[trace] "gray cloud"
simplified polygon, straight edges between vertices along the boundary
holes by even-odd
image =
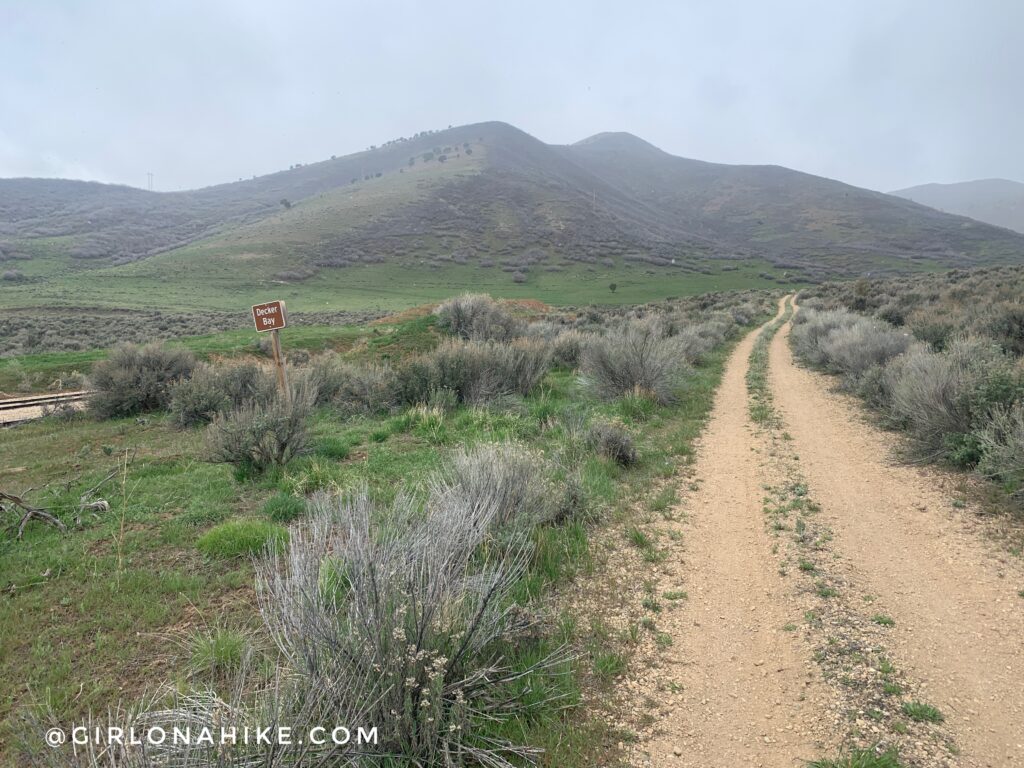
[[[856,3],[722,1],[553,3],[549,2],[269,2],[265,0],[178,0],[172,3],[140,3],[133,0],[0,0],[0,176],[67,176],[144,186],[151,170],[158,189],[178,189],[229,181],[353,151],[419,130],[490,119],[506,120],[548,142],[571,142],[602,130],[628,130],[675,154],[720,162],[775,163],[882,190],[924,182],[1000,176],[1024,180],[1024,103],[1022,96],[1024,5],[1012,0],[863,1]]]

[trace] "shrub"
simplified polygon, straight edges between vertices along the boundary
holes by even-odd
[[[637,321],[589,341],[584,352],[581,366],[588,384],[600,398],[613,399],[630,392],[645,392],[662,405],[674,401],[676,389],[689,369],[679,344],[672,338],[663,338],[659,324],[649,321]]]
[[[230,559],[255,555],[267,549],[276,547],[287,540],[287,531],[283,527],[265,521],[253,520],[233,520],[216,526],[205,533],[197,540],[197,547],[202,553],[211,558]]]
[[[108,358],[95,364],[89,379],[93,391],[88,404],[91,412],[102,418],[127,416],[168,407],[173,383],[190,375],[196,364],[194,356],[187,349],[166,347],[160,344],[152,344],[141,347],[129,344],[115,348]]]
[[[552,346],[553,361],[572,368],[578,367],[587,338],[587,335],[575,329],[569,329],[560,333],[553,339]]]
[[[309,384],[317,390],[318,403],[335,405],[346,412],[376,414],[387,412],[398,404],[398,384],[396,375],[389,366],[373,364],[360,365],[340,360],[335,355],[323,355],[316,359],[308,370]]]
[[[794,349],[802,359],[814,366],[823,367],[828,364],[828,355],[823,344],[834,331],[853,324],[858,316],[845,310],[824,311],[806,308],[794,315],[791,342]]]
[[[493,507],[492,526],[531,526],[551,518],[553,490],[547,478],[550,469],[542,458],[516,443],[496,443],[480,445],[455,452],[450,467],[434,479],[431,489],[435,504],[453,504],[474,509],[484,506]]]
[[[983,325],[985,331],[995,339],[1007,353],[1019,356],[1024,356],[1024,307],[1018,302],[1002,302],[991,308],[988,312]]]
[[[844,374],[855,381],[871,367],[883,365],[891,359],[905,352],[910,347],[911,337],[880,322],[862,318],[854,318],[853,322],[845,326],[836,328],[823,338],[819,339],[819,347],[825,358],[825,364],[832,371]]]
[[[209,461],[231,463],[245,474],[262,472],[272,466],[282,466],[307,450],[309,438],[307,421],[315,398],[315,391],[306,386],[293,388],[291,399],[277,396],[267,403],[250,401],[226,414],[217,415],[207,429],[206,452]]]
[[[916,338],[928,344],[935,350],[940,351],[946,348],[947,342],[957,333],[957,324],[947,317],[942,316],[930,311],[920,310],[911,314],[907,319],[906,324],[911,330]]]
[[[197,367],[190,378],[180,380],[172,385],[170,409],[173,420],[179,427],[187,427],[211,422],[217,414],[251,401],[266,402],[274,397],[276,384],[273,377],[254,364],[245,364],[223,368],[203,364]]]
[[[588,440],[600,456],[610,459],[623,466],[629,466],[636,463],[638,456],[631,434],[622,426],[613,422],[597,422],[590,426],[588,434]]]
[[[1019,493],[1024,487],[1024,402],[1017,401],[1012,407],[998,407],[992,411],[990,420],[977,433],[981,457],[977,468],[984,476],[1000,481],[1010,492]]]
[[[491,341],[507,341],[523,333],[523,324],[511,315],[489,296],[484,294],[466,294],[447,300],[437,307],[434,314],[438,317],[438,327],[450,334],[466,340]]]
[[[406,363],[399,373],[397,388],[400,399],[411,404],[427,403],[439,392],[451,392],[460,403],[481,404],[509,394],[527,395],[538,385],[549,367],[551,358],[550,345],[540,339],[518,339],[508,344],[489,342],[448,340],[430,354]]]
[[[509,768],[531,752],[492,734],[494,724],[527,716],[530,707],[550,700],[556,693],[537,689],[525,698],[517,684],[562,662],[561,658],[537,652],[528,660],[508,661],[509,640],[523,635],[535,621],[527,611],[512,610],[510,593],[523,572],[529,551],[521,536],[500,548],[483,548],[499,508],[491,503],[473,505],[457,493],[433,497],[423,512],[402,492],[386,507],[375,506],[364,489],[348,496],[316,496],[311,520],[294,528],[286,552],[257,565],[257,592],[264,619],[285,656],[293,661],[296,684],[307,693],[319,718],[332,722],[354,710],[379,728],[379,744],[367,748],[379,756],[389,755],[398,764],[433,765],[475,764]],[[491,733],[485,736],[479,730],[486,722]]]
[[[709,352],[724,341],[732,329],[732,323],[719,320],[714,320],[694,325],[683,325],[675,329],[673,336],[680,352],[688,363],[694,364],[698,362]]]
[[[963,450],[974,425],[982,422],[992,408],[1012,402],[1019,391],[1010,363],[995,345],[982,339],[967,337],[952,341],[945,352],[933,352],[918,346],[892,362],[886,369],[886,387],[891,396],[891,409],[899,421],[907,426],[915,440],[928,456],[951,458],[950,453]],[[979,457],[961,456],[956,463],[969,465]]]
[[[304,515],[306,507],[305,500],[293,495],[284,493],[278,493],[267,500],[263,507],[263,513],[275,522],[288,524]]]

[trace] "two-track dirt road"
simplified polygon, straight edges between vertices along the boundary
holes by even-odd
[[[686,534],[685,561],[670,564],[690,586],[687,611],[659,618],[659,628],[670,633],[684,661],[670,681],[682,689],[682,698],[675,710],[677,716],[663,723],[663,734],[645,748],[653,766],[795,766],[794,757],[811,758],[816,754],[815,735],[823,731],[818,721],[824,689],[814,683],[817,674],[808,650],[796,635],[781,630],[795,615],[786,602],[786,588],[778,577],[761,509],[765,482],[754,447],[756,438],[747,413],[746,364],[756,337],[756,330],[739,343],[728,362],[701,445],[696,474],[700,489],[687,498],[685,512],[690,524],[677,524]]]
[[[796,367],[789,349],[787,324],[771,344],[769,376],[774,400],[799,466],[834,536],[829,545],[840,566],[894,623],[888,642],[893,658],[944,715],[961,754],[949,753],[934,765],[1024,767],[1024,601],[1016,593],[1024,584],[1024,566],[968,526],[972,509],[953,509],[953,497],[941,490],[941,471],[900,465],[889,456],[897,438],[866,423],[857,403],[833,392],[830,378]],[[824,680],[809,645],[796,633],[780,631],[801,609],[780,572],[762,509],[765,485],[775,482],[763,437],[749,419],[745,377],[756,331],[739,344],[729,360],[700,449],[694,475],[699,485],[680,504],[685,545],[665,566],[669,579],[690,585],[688,607],[659,618],[659,628],[671,634],[678,662],[666,673],[682,692],[653,737],[638,746],[639,763],[654,766],[793,766],[833,752],[844,737],[827,713],[835,708],[832,685]]]

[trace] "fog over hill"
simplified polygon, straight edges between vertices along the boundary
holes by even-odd
[[[525,259],[524,265],[555,256],[577,262],[616,258],[648,266],[669,268],[709,259],[760,258],[807,278],[900,270],[920,261],[947,267],[1020,260],[1024,252],[1024,236],[891,196],[777,166],[715,164],[671,155],[628,133],[601,133],[568,146],[548,145],[506,123],[486,122],[419,134],[361,152],[247,180],[190,191],[163,193],[78,181],[31,179],[0,179],[0,259],[31,258],[44,244],[74,259],[118,263],[133,261],[209,237],[244,241],[257,231],[262,248],[299,256],[312,267],[343,266],[365,260],[381,261],[456,255],[462,263],[493,259]]]
[[[944,211],[970,217],[977,220],[1024,233],[1024,184],[1006,179],[985,179],[981,180],[947,184],[926,184],[895,191],[892,194]]]

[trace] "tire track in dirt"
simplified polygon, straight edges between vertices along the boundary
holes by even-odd
[[[860,586],[875,596],[877,607],[896,620],[889,645],[897,661],[907,666],[929,701],[944,713],[962,751],[962,765],[999,767],[1024,766],[1024,609],[1016,592],[1024,581],[1024,567],[967,527],[969,510],[954,510],[951,498],[941,490],[941,471],[900,465],[890,459],[893,437],[866,423],[857,401],[831,391],[829,378],[795,366],[789,346],[789,324],[773,340],[770,356],[770,376],[774,399],[790,432],[803,472],[836,538],[831,546],[846,562]]]
[[[672,523],[685,537],[685,546],[673,548],[672,558],[662,568],[663,580],[688,585],[689,599],[686,608],[659,616],[659,628],[673,636],[674,660],[641,676],[640,687],[649,691],[666,684],[680,692],[651,739],[639,745],[640,763],[653,766],[754,766],[792,768],[821,752],[829,730],[821,721],[825,692],[809,648],[798,636],[781,630],[797,613],[778,574],[762,512],[764,475],[757,448],[761,444],[748,415],[748,398],[745,380],[749,356],[758,331],[753,331],[736,348],[727,363],[708,425],[701,439],[695,474],[699,485],[678,510],[687,523]]]

